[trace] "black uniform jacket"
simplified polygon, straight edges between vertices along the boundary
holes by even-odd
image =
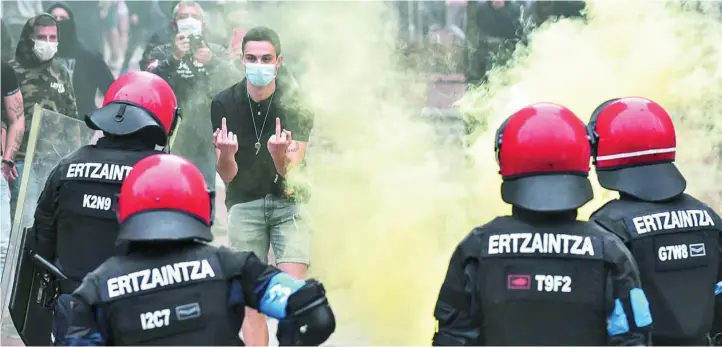
[[[295,295],[308,282],[293,278],[277,269],[264,263],[251,252],[236,252],[224,247],[218,248],[203,243],[190,241],[161,243],[152,246],[131,244],[129,254],[111,258],[85,278],[82,285],[73,293],[71,305],[72,309],[67,339],[68,345],[243,345],[238,335],[244,316],[244,308],[248,306],[276,319],[283,320],[294,313]]]
[[[628,250],[618,238],[591,223],[576,221],[576,211],[557,214],[540,214],[515,208],[512,216],[500,217],[483,226],[475,228],[455,249],[433,313],[438,323],[433,345],[644,345],[648,339],[647,327],[652,323],[645,295],[641,288],[637,266]]]
[[[62,160],[51,172],[39,199],[34,218],[35,238],[34,250],[40,255],[57,266],[72,280],[68,284],[70,288],[61,288],[63,292],[71,293],[74,289],[72,283],[78,284],[88,272],[92,271],[112,255],[123,252],[123,247],[116,247],[118,229],[114,203],[115,196],[119,193],[122,182],[127,176],[133,165],[143,158],[160,152],[154,150],[155,145],[144,143],[141,139],[109,137],[105,137],[98,140],[97,144],[82,147]]]
[[[684,345],[705,343],[705,336],[711,330],[722,333],[721,327],[712,328],[713,321],[722,322],[720,300],[722,289],[722,239],[720,235],[722,220],[709,206],[686,193],[675,198],[661,202],[646,202],[623,194],[620,199],[611,201],[592,214],[590,220],[618,236],[630,250],[639,266],[643,287],[648,296],[655,322],[652,333],[654,344],[667,344],[673,341]]]

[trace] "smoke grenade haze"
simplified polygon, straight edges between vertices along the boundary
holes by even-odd
[[[357,328],[372,345],[428,345],[434,331],[433,308],[453,247],[473,228],[511,210],[499,197],[500,180],[493,152],[493,133],[505,118],[519,108],[535,102],[555,102],[571,108],[585,123],[595,106],[612,97],[640,95],[655,100],[672,112],[678,131],[678,164],[689,180],[689,190],[718,207],[716,188],[719,177],[717,143],[722,105],[722,29],[718,15],[686,10],[672,3],[632,1],[601,1],[588,4],[589,20],[564,20],[548,23],[532,33],[528,47],[518,49],[508,66],[492,70],[490,84],[468,92],[458,105],[463,112],[490,125],[478,131],[470,148],[448,145],[439,139],[437,126],[419,119],[419,104],[424,92],[415,82],[423,77],[399,64],[396,15],[390,5],[382,2],[311,2],[295,4],[288,9],[263,14],[264,24],[277,30],[289,52],[283,62],[302,61],[305,68],[294,70],[308,105],[316,116],[306,167],[291,174],[290,181],[310,185],[312,198],[308,206],[314,239],[311,274],[321,279],[329,289],[331,302],[339,317],[338,331]],[[592,174],[596,198],[579,213],[583,219],[613,195],[599,188]]]

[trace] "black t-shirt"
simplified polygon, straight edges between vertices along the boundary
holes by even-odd
[[[2,95],[4,97],[12,95],[16,93],[19,89],[19,85],[17,77],[13,68],[6,62],[2,62],[2,79],[1,83]]]
[[[3,98],[14,94],[19,91],[19,85],[17,77],[13,68],[6,62],[2,62],[2,71],[1,69],[2,77],[1,86]],[[2,100],[3,106],[2,104],[1,117],[0,116],[2,129],[7,129],[8,123],[7,115],[4,104],[4,100]]]
[[[308,142],[314,119],[312,114],[303,108],[297,94],[281,83],[277,83],[276,91],[272,97],[259,103],[252,100],[248,95],[245,79],[218,94],[211,103],[211,116],[213,129],[221,129],[222,118],[226,117],[227,130],[237,135],[239,146],[235,159],[238,166],[238,173],[231,182],[227,184],[226,195],[226,203],[229,208],[235,204],[246,202],[262,198],[269,194],[283,197],[283,179],[278,175],[267,147],[268,140],[275,132],[275,118],[280,117],[282,128],[291,131],[294,141]],[[257,155],[255,146],[256,141],[262,144]]]

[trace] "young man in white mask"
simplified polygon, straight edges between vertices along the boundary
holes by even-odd
[[[65,65],[61,62],[53,59],[58,50],[58,35],[57,24],[54,18],[48,14],[40,14],[28,20],[23,29],[16,49],[15,58],[10,63],[18,78],[20,89],[23,96],[25,127],[23,140],[15,155],[15,161],[13,165],[17,171],[17,179],[10,182],[11,196],[11,213],[14,214],[21,182],[27,145],[32,122],[34,104],[39,104],[42,108],[60,113],[69,117],[78,118],[75,93],[70,75]],[[50,141],[53,139],[42,139]]]
[[[246,78],[220,93],[214,99],[211,105],[211,117],[215,131],[213,136],[217,155],[217,171],[226,184],[226,205],[229,209],[228,235],[231,247],[237,250],[251,251],[264,261],[268,259],[269,246],[273,248],[277,266],[296,278],[305,278],[310,256],[311,231],[298,205],[306,200],[297,187],[294,192],[285,183],[288,171],[302,164],[313,123],[313,115],[304,110],[296,93],[298,89],[289,88],[288,79],[276,77],[283,61],[280,39],[273,30],[261,26],[248,30],[241,43]],[[265,319],[255,311],[247,309],[242,332],[247,345],[268,345],[269,339]],[[299,343],[292,338],[287,324],[280,322],[277,335],[280,345],[293,345]]]
[[[173,10],[173,25],[176,33],[171,42],[157,47],[149,54],[147,70],[160,76],[171,85],[183,110],[183,121],[178,128],[177,140],[173,148],[173,153],[187,158],[202,171],[209,187],[215,187],[215,156],[212,140],[206,135],[213,131],[208,114],[208,109],[213,96],[224,88],[237,81],[239,73],[232,64],[229,53],[224,47],[207,41],[204,36],[205,26],[204,13],[199,3],[191,1],[180,1]]]

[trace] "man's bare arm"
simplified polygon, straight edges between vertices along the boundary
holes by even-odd
[[[0,154],[4,154],[5,153],[6,143],[6,130],[4,127],[0,129]]]
[[[227,157],[222,155],[220,150],[216,148],[217,163],[216,168],[219,175],[225,183],[231,182],[236,175],[238,171],[238,167],[234,156]]]
[[[276,167],[278,173],[285,177],[290,170],[296,167],[300,166],[304,158],[307,145],[306,142],[297,141],[293,140],[287,149],[284,157],[282,162],[274,158],[274,164]]]
[[[16,152],[19,150],[23,140],[25,128],[24,109],[22,93],[19,91],[12,95],[4,97],[4,102],[8,117],[8,126],[4,151],[3,152],[3,159],[5,160],[14,161]]]

